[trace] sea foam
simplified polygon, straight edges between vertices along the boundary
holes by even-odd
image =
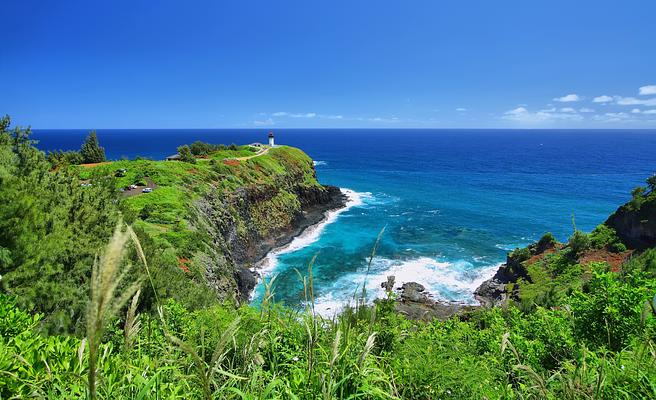
[[[353,296],[362,294],[362,286],[366,286],[367,302],[386,296],[381,284],[391,275],[395,276],[395,289],[400,288],[405,282],[417,282],[423,285],[431,296],[436,299],[446,301],[453,301],[465,304],[476,304],[473,294],[476,288],[486,280],[492,277],[501,264],[477,267],[466,261],[449,262],[445,261],[439,261],[429,257],[421,257],[403,260],[380,257],[374,257],[368,276],[366,272],[366,263],[358,272],[347,274],[339,279],[329,288],[322,288],[324,293],[315,300],[315,311],[326,317],[330,317],[341,311],[347,305],[352,304]]]
[[[319,223],[306,228],[300,235],[295,237],[289,244],[276,248],[269,252],[265,258],[253,268],[263,276],[267,276],[274,272],[278,264],[278,256],[299,250],[310,245],[319,239],[323,231],[327,226],[336,221],[339,216],[343,213],[354,207],[362,206],[365,199],[372,195],[367,192],[361,193],[345,188],[340,188],[343,194],[347,196],[347,200],[345,206],[339,209],[327,212],[324,220]]]

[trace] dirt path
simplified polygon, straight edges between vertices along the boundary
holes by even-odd
[[[255,154],[251,156],[239,157],[235,158],[231,158],[231,160],[243,161],[257,157],[264,155],[272,148],[268,147],[266,149],[262,150]]]

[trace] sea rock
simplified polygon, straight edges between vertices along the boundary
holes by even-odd
[[[392,292],[394,287],[395,281],[395,276],[391,275],[393,276],[387,276],[387,281],[382,283],[381,282],[381,286],[387,293]]]
[[[426,290],[423,285],[415,282],[409,282],[403,284],[401,288],[401,299],[408,302],[424,303],[428,303],[430,300],[427,294],[423,292]]]
[[[476,307],[454,302],[439,301],[433,300],[425,290],[424,286],[416,282],[408,282],[401,285],[399,298],[395,305],[396,311],[411,319],[428,321],[434,319],[445,320],[453,316],[475,309]]]

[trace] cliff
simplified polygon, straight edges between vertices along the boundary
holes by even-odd
[[[503,305],[510,301],[529,303],[533,302],[548,304],[564,294],[578,287],[590,278],[595,270],[608,270],[619,273],[631,256],[647,249],[656,247],[656,192],[645,195],[639,195],[630,202],[619,207],[608,219],[589,234],[580,233],[575,239],[571,238],[568,244],[557,243],[550,235],[546,235],[538,242],[508,254],[506,262],[499,268],[494,276],[476,289],[475,296],[483,306]]]
[[[637,208],[629,203],[619,208],[609,217],[605,223],[606,225],[615,229],[618,235],[627,246],[637,249],[643,249],[651,247],[656,247],[656,193],[652,193]]]
[[[283,146],[270,149],[266,152],[257,153],[246,145],[236,149],[217,151],[195,162],[138,160],[112,162],[80,169],[80,179],[85,182],[100,175],[116,175],[116,187],[120,192],[124,214],[144,239],[152,242],[159,267],[181,271],[187,279],[211,287],[218,300],[246,301],[257,280],[251,268],[273,248],[286,244],[308,227],[321,221],[327,211],[345,206],[346,198],[337,187],[322,186],[318,181],[312,160],[299,149]],[[149,194],[142,191],[147,187],[154,189]]]

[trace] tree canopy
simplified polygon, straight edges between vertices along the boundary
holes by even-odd
[[[80,152],[84,163],[97,163],[106,161],[105,152],[103,147],[100,147],[98,139],[95,130],[92,130],[89,134],[82,145]]]

